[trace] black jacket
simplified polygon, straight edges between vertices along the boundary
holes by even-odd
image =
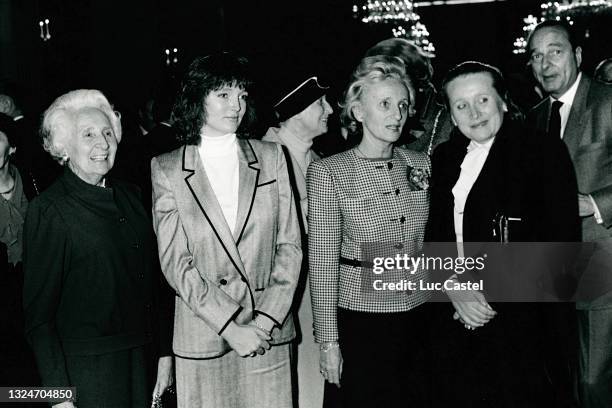
[[[170,354],[171,323],[165,321],[172,309],[159,312],[159,286],[161,274],[157,265],[156,247],[149,219],[139,200],[137,189],[125,183],[109,180],[106,188],[90,185],[80,179],[66,168],[64,175],[29,205],[24,230],[25,241],[24,256],[24,304],[26,336],[34,351],[44,386],[68,386],[69,380],[64,359],[66,355],[89,355],[113,352],[156,342],[159,346],[155,348],[162,354]]]
[[[575,242],[580,240],[576,177],[567,149],[561,140],[548,138],[530,133],[518,123],[506,122],[500,129],[482,169],[468,196],[465,206],[463,220],[463,236],[465,242],[493,242],[499,239],[493,235],[492,220],[499,213],[524,220],[514,241]],[[429,222],[426,232],[426,241],[456,242],[453,213],[454,201],[452,190],[459,177],[469,140],[455,127],[450,140],[438,146],[432,158],[432,173]]]

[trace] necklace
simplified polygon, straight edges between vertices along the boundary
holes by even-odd
[[[433,147],[434,139],[436,135],[436,132],[438,124],[443,108],[438,111],[438,112],[435,118],[432,130],[432,133],[427,151],[427,155],[431,157]]]

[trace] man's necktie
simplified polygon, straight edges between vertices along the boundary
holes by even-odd
[[[548,135],[555,138],[559,139],[561,136],[561,122],[560,109],[563,104],[564,103],[560,101],[556,100],[552,103],[548,127]]]

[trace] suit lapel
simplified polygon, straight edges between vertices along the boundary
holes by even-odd
[[[566,144],[572,160],[580,143],[583,135],[583,119],[585,115],[587,97],[590,86],[590,80],[583,74],[574,99],[563,136],[563,140]]]
[[[239,201],[235,229],[233,234],[236,244],[240,242],[250,215],[256,192],[259,177],[260,165],[251,145],[248,140],[240,139],[238,141],[239,147],[238,151],[239,159]]]
[[[244,268],[233,237],[213,190],[206,175],[197,147],[193,145],[184,146],[183,159],[183,170],[185,174],[185,181],[194,198],[196,204],[204,215],[205,219],[211,226],[217,238],[221,243],[227,254],[231,258],[238,269],[244,272]],[[197,222],[200,220],[193,220]]]

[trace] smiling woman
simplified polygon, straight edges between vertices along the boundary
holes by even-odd
[[[455,66],[446,76],[442,85],[446,104],[455,127],[449,140],[439,145],[432,156],[431,204],[426,239],[432,242],[456,242],[458,257],[478,256],[481,246],[468,243],[499,242],[502,238],[515,242],[546,242],[573,241],[579,237],[575,174],[567,149],[559,137],[545,139],[543,135],[528,131],[520,121],[513,120],[509,111],[512,107],[503,76],[497,68],[477,61],[468,61]],[[530,303],[494,303],[492,276],[501,276],[503,269],[486,268],[469,278],[456,268],[456,274],[445,280],[447,289],[484,278],[482,285],[466,287],[464,291],[446,290],[444,295],[453,305],[440,304],[437,315],[432,319],[432,333],[443,333],[443,336],[432,336],[434,378],[434,388],[450,391],[433,395],[435,406],[562,406],[554,400],[564,396],[565,369],[571,363],[560,353],[547,361],[555,344],[562,344],[561,336],[555,337],[552,332],[562,334],[567,321],[556,317],[558,310]],[[490,255],[486,265],[515,265],[515,272],[529,269],[523,259],[510,258],[508,251],[495,254],[488,251]],[[494,219],[500,215],[517,221],[503,233],[492,227]],[[561,261],[556,265],[548,259],[538,270],[562,270]],[[519,278],[526,285],[530,283],[530,276],[526,274]],[[557,321],[565,323],[559,327],[553,327]],[[513,290],[504,286],[504,294]],[[563,257],[553,257],[557,263]]]
[[[43,386],[76,387],[78,392],[76,405],[80,408],[98,406],[144,407],[150,405],[153,384],[150,375],[159,367],[156,391],[162,393],[172,382],[172,363],[168,332],[160,333],[166,314],[157,315],[159,300],[157,267],[151,225],[135,187],[106,177],[113,165],[118,143],[121,139],[121,127],[119,119],[102,93],[96,90],[75,90],[57,98],[44,114],[42,129],[45,149],[65,166],[64,175],[31,203],[25,220],[24,283],[25,334],[34,351]],[[66,401],[57,405],[64,407],[74,407],[74,401]]]

